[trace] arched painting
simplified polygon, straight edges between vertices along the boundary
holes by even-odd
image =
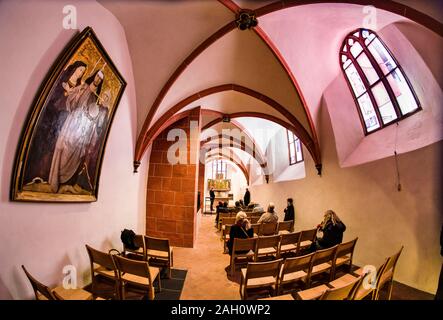
[[[115,112],[126,85],[124,80],[92,30],[89,26],[75,37],[60,56],[42,86],[31,109],[17,152],[11,191],[12,201],[89,202],[97,200],[101,165],[107,138]]]

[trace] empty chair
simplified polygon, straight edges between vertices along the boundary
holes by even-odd
[[[293,229],[293,225],[294,221],[292,220],[288,221],[278,222],[278,227],[277,232],[280,234],[291,233]]]
[[[359,285],[359,281],[360,283],[363,279],[363,276],[360,276],[347,284],[341,287],[335,288],[330,288],[325,291],[319,299],[322,300],[346,300],[350,299],[350,296],[352,296],[352,290]]]
[[[308,273],[311,265],[314,253],[312,253],[307,255],[285,259],[281,273],[278,288],[280,294],[293,291],[294,287],[301,282],[306,282]]]
[[[317,229],[312,229],[310,230],[305,230],[301,231],[299,246],[298,251],[301,252],[301,251],[309,248],[315,240],[317,235]]]
[[[38,281],[28,272],[26,268],[22,264],[22,268],[31,284],[36,298],[36,300],[55,300],[58,298],[54,294],[54,292],[57,292],[58,296],[63,298],[65,300],[92,300],[92,294],[82,289],[66,289],[61,286],[55,287],[57,288],[52,289]]]
[[[146,249],[147,260],[151,266],[160,266],[161,268],[165,268],[168,272],[168,278],[171,278],[171,269],[173,266],[173,248],[170,246],[169,239],[161,238],[157,238],[148,236],[144,236]]]
[[[329,287],[323,284],[318,286],[300,291],[296,293],[297,300],[317,300],[323,295],[325,291],[329,289]]]
[[[297,232],[295,233],[282,234],[281,236],[280,249],[280,255],[291,253],[297,254],[297,252],[299,244],[300,236],[301,232]]]
[[[240,260],[252,261],[255,259],[256,253],[257,238],[252,238],[243,239],[239,238],[235,238],[233,244],[232,252],[230,260],[230,274],[233,275],[235,271],[235,265],[239,259]]]
[[[118,271],[119,280],[121,288],[121,297],[124,301],[126,297],[126,291],[132,288],[143,293],[147,293],[150,300],[154,300],[155,294],[154,282],[157,278],[159,291],[161,290],[160,270],[156,267],[150,267],[147,261],[139,261],[122,257],[117,255],[113,255],[114,260]]]
[[[223,254],[224,253],[226,253],[227,249],[227,244],[229,240],[230,236],[231,225],[227,225],[222,231],[222,240],[224,244]]]
[[[108,253],[97,250],[85,244],[87,250],[90,261],[91,275],[92,282],[91,285],[91,290],[94,296],[97,296],[104,293],[107,294],[109,290],[101,291],[99,289],[99,283],[102,282],[102,279],[106,279],[110,281],[114,286],[113,292],[110,292],[114,299],[119,299],[120,297],[119,286],[117,270],[113,259],[111,253]]]
[[[310,272],[308,272],[307,283],[307,287],[310,287],[311,282],[313,277],[325,273],[329,273],[329,281],[333,280],[332,279],[332,262],[335,256],[338,245],[327,249],[319,250],[315,252],[312,260]]]
[[[259,236],[264,236],[275,235],[277,232],[277,228],[278,224],[276,223],[261,223],[261,225],[259,231]]]
[[[146,250],[144,240],[144,236],[142,235],[136,235],[134,238],[134,245],[139,248],[137,249],[127,247],[124,243],[123,250],[123,256],[124,256],[131,259],[140,260],[146,260]]]
[[[249,296],[249,292],[251,289],[256,290],[265,290],[271,294],[269,295],[276,295],[278,288],[278,283],[279,275],[281,267],[282,259],[272,261],[268,262],[258,262],[248,263],[247,268],[241,268],[241,274],[240,295],[242,299],[246,300]]]
[[[378,286],[382,273],[386,266],[390,258],[387,258],[384,263],[375,270],[371,272],[370,270],[365,270],[363,267],[354,272],[361,277],[363,274],[363,279],[353,291],[349,299],[352,300],[361,300],[365,298],[370,295],[373,301],[376,297],[376,290]]]
[[[399,257],[403,249],[403,245],[398,252],[392,256],[388,258],[388,260],[384,269],[383,269],[378,282],[374,296],[374,299],[378,300],[379,298],[380,290],[384,288],[387,284],[388,288],[388,300],[390,300],[392,295],[393,282],[394,274]]]
[[[268,257],[270,256],[274,258],[279,258],[279,249],[281,236],[277,235],[272,235],[274,236],[262,236],[258,237],[256,254],[255,261],[258,261],[259,258],[264,257]]]
[[[358,239],[359,238],[355,238],[355,239],[348,242],[339,244],[337,248],[336,255],[333,262],[332,279],[335,279],[337,268],[347,264],[348,270],[346,271],[350,272],[352,267],[353,255],[356,243]]]

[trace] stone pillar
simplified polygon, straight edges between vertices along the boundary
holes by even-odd
[[[196,235],[196,225],[198,178],[198,157],[201,123],[200,108],[196,108],[190,111],[189,116],[178,121],[166,129],[154,140],[150,157],[147,191],[146,234],[154,237],[169,238],[172,246],[193,247]],[[167,141],[167,134],[173,129],[180,129],[184,131],[187,139],[185,163],[171,164],[168,160],[168,150],[176,145],[178,141]],[[179,156],[178,150],[174,155]]]

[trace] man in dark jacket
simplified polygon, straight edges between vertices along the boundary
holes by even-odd
[[[246,190],[244,197],[244,205],[247,206],[249,205],[251,199],[250,192],[247,187]]]
[[[209,192],[210,198],[210,210],[211,212],[214,211],[213,206],[215,198],[215,193],[213,189],[213,187],[211,187]]]
[[[295,212],[293,203],[293,199],[292,198],[288,198],[287,201],[287,206],[284,210],[285,215],[284,217],[284,221],[294,221],[295,219]]]

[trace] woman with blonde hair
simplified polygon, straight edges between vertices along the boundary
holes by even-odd
[[[324,249],[332,247],[342,242],[343,238],[343,234],[346,229],[345,225],[333,210],[327,210],[324,215],[323,221],[317,226],[317,230],[323,233],[323,237],[317,239],[310,250],[314,251]]]
[[[230,236],[229,240],[227,244],[229,251],[229,255],[232,255],[233,243],[235,238],[240,238],[244,239],[248,238],[252,238],[254,234],[249,221],[245,212],[241,211],[237,213],[236,218],[236,223],[231,227],[230,232]]]

